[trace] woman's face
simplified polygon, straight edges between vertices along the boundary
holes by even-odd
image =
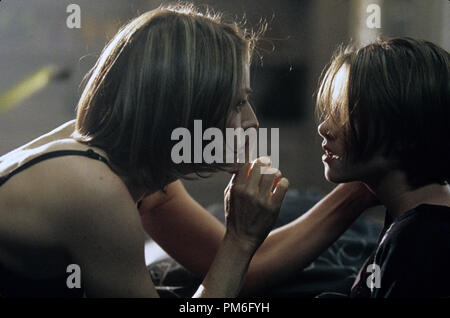
[[[242,128],[245,130],[248,128],[253,128],[257,129],[259,125],[257,118],[249,102],[249,96],[252,91],[250,87],[250,72],[248,63],[245,63],[244,68],[244,79],[239,92],[238,105],[233,105],[232,112],[228,121],[227,127],[232,128]]]
[[[391,162],[382,156],[375,156],[367,160],[349,160],[351,150],[346,147],[346,138],[345,126],[338,124],[339,116],[335,116],[334,121],[329,117],[318,126],[318,133],[323,138],[322,145],[324,152],[322,159],[324,166],[324,171],[325,177],[329,182],[340,183],[354,181],[360,181],[367,182],[384,174],[389,169]],[[343,100],[348,77],[348,70],[344,65],[337,73],[333,84],[332,93],[332,102],[336,103]]]
[[[241,127],[244,131],[250,128],[258,129],[259,125],[257,118],[249,102],[248,97],[251,92],[250,85],[250,77],[249,66],[246,62],[244,66],[244,80],[238,93],[238,103],[232,106],[231,112],[227,120],[226,128],[236,129]],[[235,136],[232,142],[227,140],[227,136],[226,132],[222,132],[224,145],[223,154],[223,163],[229,164],[223,170],[233,173],[237,172],[240,169],[242,162],[238,160],[238,147],[237,136]],[[197,171],[195,164],[184,164],[178,168],[178,171],[184,174],[189,174]],[[249,145],[247,138],[244,147],[240,147],[245,151],[246,158],[249,158],[249,153],[252,145]],[[227,156],[226,158],[227,151],[235,154],[234,155],[233,162],[227,160]],[[212,168],[211,172],[216,172],[216,170]]]
[[[239,93],[238,91],[239,96],[237,105],[233,105],[231,114],[228,120],[227,128],[242,128],[245,132],[248,129],[254,128],[256,132],[259,126],[259,123],[255,114],[249,101],[249,94],[251,93],[250,82],[250,72],[248,63],[245,63],[244,68],[244,80],[241,86]],[[248,138],[246,138],[245,145],[245,152],[246,158],[249,158],[249,154],[251,149],[257,145],[249,144]],[[234,143],[234,150],[235,154],[234,163],[239,162],[238,159],[237,154],[239,151],[238,147],[237,138],[235,138]]]

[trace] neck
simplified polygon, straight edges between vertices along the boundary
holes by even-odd
[[[149,195],[154,192],[153,191],[151,192],[141,188],[131,186],[127,186],[130,194],[136,203],[142,200],[145,196]]]
[[[413,188],[408,184],[406,175],[403,171],[397,170],[393,170],[378,178],[374,178],[365,182],[368,186],[375,194],[383,205],[387,208],[389,215],[393,219],[401,215],[405,212],[414,208],[421,204],[443,205],[450,206],[450,189],[449,185],[434,184],[430,184],[417,188]]]
[[[104,156],[108,161],[109,165],[114,173],[121,179],[127,188],[134,202],[138,202],[144,198],[144,197],[149,195],[155,192],[159,191],[159,188],[153,185],[150,189],[139,186],[132,182],[131,177],[125,173],[121,168],[113,163],[110,159],[110,157],[106,151],[99,147],[90,145],[88,147],[94,149],[98,153]],[[88,145],[87,143],[79,141],[75,139],[79,143],[84,145]],[[70,137],[73,138],[73,136]]]
[[[161,187],[154,185],[149,186],[151,187],[147,187],[139,186],[131,182],[129,177],[124,176],[120,176],[122,180],[126,186],[129,192],[133,199],[136,203],[140,201],[144,198],[150,195],[159,191],[161,191]],[[176,181],[176,178],[170,178],[165,184],[164,188],[174,181]]]
[[[131,182],[130,179],[125,176],[120,176],[120,177],[126,186],[134,202],[136,202],[136,203],[140,201],[145,197],[157,191],[158,190],[152,190],[138,186]]]

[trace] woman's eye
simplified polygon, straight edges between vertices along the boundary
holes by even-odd
[[[245,106],[245,105],[247,102],[247,100],[243,100],[239,102],[238,103],[236,106],[236,111],[238,111],[238,112],[242,110],[243,106]]]

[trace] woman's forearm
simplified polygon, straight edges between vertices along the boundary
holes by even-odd
[[[201,285],[193,297],[196,298],[233,298],[238,296],[244,282],[244,279],[247,272],[250,261],[256,249],[256,247],[244,244],[242,244],[229,235],[226,234],[223,241],[209,270]]]
[[[302,270],[316,258],[340,236],[354,221],[363,211],[374,204],[374,200],[371,194],[359,183],[341,184],[307,212],[296,220],[272,232],[258,250],[250,264],[246,281],[242,291],[247,294],[269,287],[275,283],[281,281]]]
[[[261,174],[262,168],[270,163],[260,158],[253,162],[244,164],[231,180],[225,192],[225,207],[226,233],[208,273],[195,296],[204,297],[236,297],[239,293],[251,259],[257,249],[264,241],[272,228],[278,216],[282,201],[289,186],[287,178],[281,178],[276,185],[274,191],[272,188],[276,178],[280,178],[282,174],[274,168],[271,174]]]

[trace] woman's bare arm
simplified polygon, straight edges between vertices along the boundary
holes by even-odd
[[[363,211],[374,204],[374,198],[367,188],[361,183],[350,183],[340,185],[301,217],[287,225],[272,232],[256,252],[250,264],[245,285],[242,289],[247,293],[269,287],[274,283],[280,281],[303,269],[341,235]],[[225,227],[188,194],[179,180],[169,185],[167,194],[158,193],[145,199],[141,207],[141,216],[144,228],[149,235],[173,257],[191,271],[201,276],[205,275],[217,252],[217,248],[225,234]],[[182,248],[178,243],[181,238],[183,242]]]
[[[245,288],[245,293],[272,286],[274,283],[282,281],[297,273],[307,266],[314,260],[340,236],[345,232],[361,213],[376,202],[369,190],[361,183],[354,182],[337,186],[334,190],[299,218],[288,224],[273,231],[258,250],[250,265]]]
[[[68,253],[76,264],[80,266],[82,281],[88,297],[158,297],[145,265],[144,256],[144,232],[138,212],[125,186],[119,178],[111,173],[102,163],[90,162],[91,169],[81,169],[74,164],[69,166],[74,167],[73,173],[66,171],[61,175],[61,181],[69,178],[73,182],[61,184],[65,188],[60,190],[71,195],[62,200],[67,208],[59,220],[58,233]],[[248,180],[237,180],[233,206],[237,209],[229,209],[228,229],[217,249],[217,255],[195,297],[234,297],[238,295],[243,283],[251,258],[273,226],[288,184],[280,182],[276,194],[263,204],[255,205],[254,193],[258,191],[260,175],[252,174]],[[252,226],[242,226],[250,217]],[[179,241],[178,245],[183,245],[183,241]]]

